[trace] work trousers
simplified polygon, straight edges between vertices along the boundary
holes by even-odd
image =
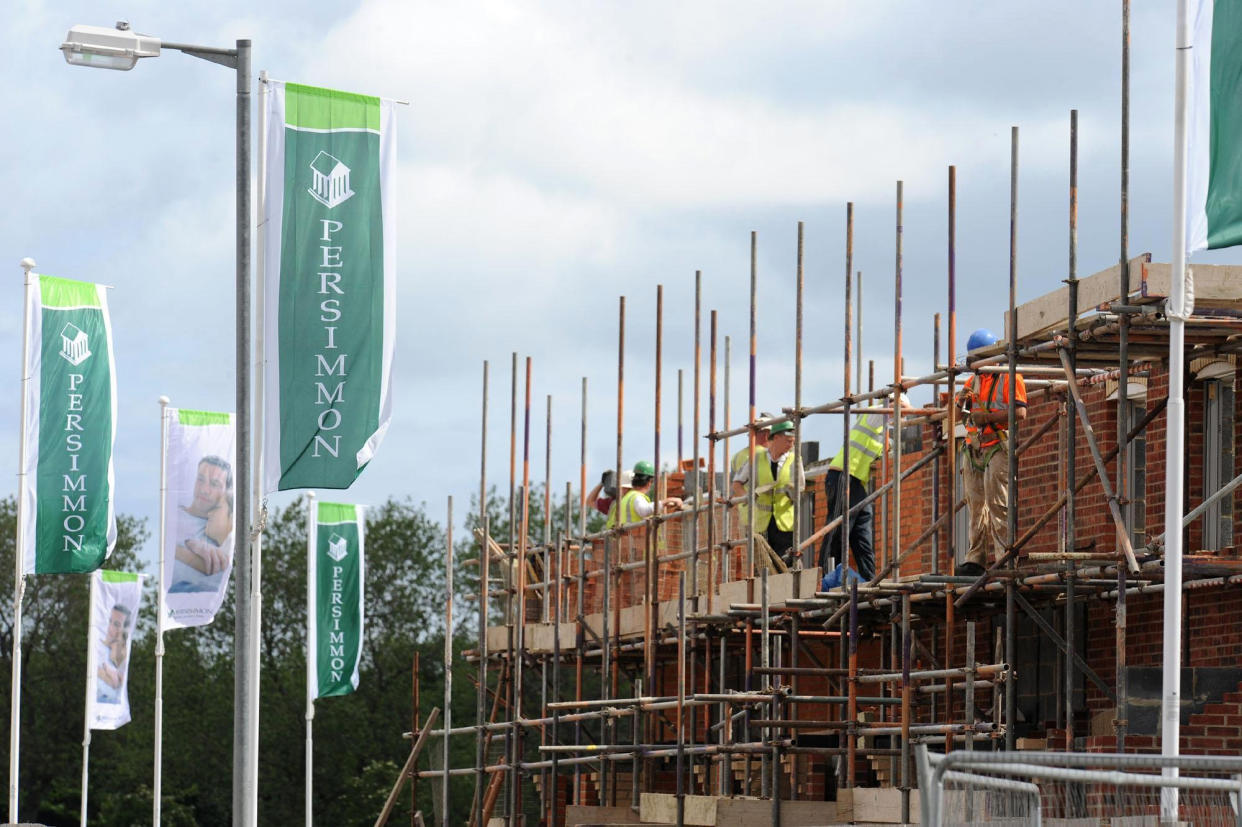
[[[853,553],[853,566],[866,582],[871,580],[875,574],[873,536],[873,505],[869,504],[863,508],[851,514],[849,528],[849,546]],[[828,533],[822,542],[819,553],[819,564],[823,572],[827,572],[843,560],[841,544],[842,530],[838,528]],[[829,523],[841,515],[843,506],[840,481],[843,472],[837,469],[829,469],[825,477],[825,488]],[[850,474],[849,479],[849,499],[851,510],[868,495],[865,485]]]
[[[773,518],[765,532],[766,539],[774,551],[788,564],[792,563],[791,554],[793,539],[793,531],[783,531],[777,527],[776,520]]]
[[[1008,492],[1009,446],[1007,440],[1002,440],[999,447],[990,446],[972,457],[970,448],[963,464],[965,493],[970,515],[970,544],[966,555],[967,561],[987,567],[989,563],[989,551],[993,549],[998,557],[1003,555],[1008,536]],[[975,464],[990,453],[982,470]]]

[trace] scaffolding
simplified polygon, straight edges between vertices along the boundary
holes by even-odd
[[[542,540],[531,541],[532,360],[511,356],[508,536],[493,537],[487,522],[489,365],[483,363],[479,532],[478,647],[467,655],[477,669],[477,709],[473,724],[449,726],[447,687],[445,726],[429,736],[475,740],[473,765],[440,768],[416,772],[422,779],[475,778],[470,824],[484,825],[501,813],[513,824],[534,810],[543,824],[570,824],[570,808],[615,807],[635,814],[662,807],[681,825],[695,796],[761,807],[774,824],[807,802],[837,801],[836,821],[865,820],[881,807],[905,823],[918,812],[912,747],[1019,750],[1016,675],[1019,616],[1056,649],[1056,722],[1043,730],[1045,745],[1072,750],[1082,741],[1087,690],[1112,707],[1110,749],[1127,750],[1127,599],[1162,592],[1162,536],[1145,534],[1134,517],[1148,494],[1134,479],[1136,449],[1169,400],[1138,408],[1135,385],[1158,390],[1167,364],[1170,267],[1123,251],[1118,265],[1081,280],[1077,274],[1077,112],[1070,113],[1069,252],[1063,288],[1017,305],[1018,129],[1012,131],[1009,299],[1004,339],[957,362],[956,174],[947,168],[947,314],[934,314],[933,372],[907,376],[903,356],[903,189],[896,185],[892,379],[877,384],[874,361],[862,391],[862,275],[854,270],[854,205],[846,208],[841,397],[809,406],[803,401],[803,224],[796,227],[794,404],[764,419],[756,408],[757,236],[751,233],[747,411],[741,424],[730,420],[731,340],[720,337],[716,310],[708,314],[705,418],[702,275],[695,274],[690,457],[682,459],[682,372],[678,370],[677,470],[662,469],[663,287],[655,296],[654,400],[655,513],[638,523],[588,532],[587,379],[582,378],[578,488],[566,481],[563,524],[552,525],[552,398],[547,398]],[[792,421],[795,457],[804,458],[804,423],[811,417],[840,416],[847,469],[851,424],[859,413],[882,413],[891,419],[873,489],[862,503],[844,499],[843,516],[831,520],[816,493],[828,463],[809,461],[793,498],[793,557],[787,570],[737,517],[765,492],[753,473],[744,495],[733,496],[728,486],[738,438],[753,468],[757,430]],[[962,428],[953,398],[969,375],[990,372],[1025,377],[1034,416],[1022,423],[1009,405],[1008,535],[1003,552],[980,577],[954,576],[965,501],[956,490]],[[1197,267],[1197,306],[1186,321],[1187,362],[1228,367],[1242,344],[1242,272],[1232,267]],[[850,521],[867,506],[875,508],[876,574],[870,581],[822,591],[818,547],[832,530],[848,538]],[[1112,605],[1116,673],[1099,675],[1083,627],[1085,605]],[[1189,556],[1183,589],[1212,589],[1242,582],[1238,560]],[[618,304],[615,459],[617,480],[625,467],[626,298]],[[1029,453],[1056,467],[1050,488],[1026,492],[1022,462]],[[1187,528],[1242,484],[1242,475],[1204,496],[1182,521]],[[1111,541],[1084,543],[1083,511],[1111,521]],[[932,403],[908,409],[889,401],[914,388],[930,388]],[[1099,416],[1109,393],[1118,399],[1115,421]],[[659,502],[678,493],[686,507],[666,513]],[[888,791],[878,799],[857,796],[863,786]]]

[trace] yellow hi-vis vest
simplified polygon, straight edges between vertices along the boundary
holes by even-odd
[[[766,491],[759,491],[755,498],[755,516],[753,524],[753,532],[765,532],[771,520],[775,517],[777,528],[783,531],[790,531],[793,526],[793,503],[791,496],[793,489],[794,452],[791,448],[782,456],[775,480],[773,476],[770,457],[765,449],[761,455],[756,451],[757,473],[755,479],[756,489],[770,486],[775,482],[776,486]],[[746,521],[745,505],[740,510],[741,520]]]
[[[849,474],[865,485],[868,483],[873,464],[883,453],[884,414],[868,413],[860,416],[849,432],[850,459]],[[843,447],[829,464],[830,469],[843,470],[844,454]]]
[[[638,512],[636,506],[636,498],[640,497],[645,501],[650,502],[645,493],[634,490],[630,490],[623,495],[619,502],[615,500],[610,508],[606,523],[606,528],[614,528],[618,523],[618,505],[620,506],[621,524],[639,523],[643,518]]]
[[[777,485],[772,494],[772,516],[779,530],[785,532],[791,531],[794,524],[794,503],[792,497],[794,490],[792,476],[795,465],[794,458],[794,451],[791,447],[781,458],[776,480]],[[767,476],[771,479],[770,461],[767,465]]]
[[[768,494],[760,493],[756,494],[756,509],[762,524],[762,528],[755,528],[760,531],[765,530],[771,514],[770,491]],[[733,456],[731,463],[731,480],[748,464],[749,456],[749,444]],[[770,469],[770,462],[765,446],[756,445],[755,452],[756,464],[762,469]],[[744,498],[737,508],[737,525],[745,525],[748,521],[748,509]],[[763,484],[762,476],[756,482],[757,487]],[[769,498],[765,508],[765,497]],[[767,476],[770,482],[770,470]]]

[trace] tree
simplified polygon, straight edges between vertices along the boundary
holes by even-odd
[[[315,810],[320,823],[370,825],[412,746],[402,735],[412,727],[412,658],[419,652],[422,718],[442,702],[443,685],[445,530],[418,505],[393,499],[367,511],[366,625],[359,688],[353,695],[319,700],[315,720]],[[50,825],[72,825],[78,822],[89,578],[83,575],[28,577],[24,630],[22,815]],[[231,589],[213,624],[165,634],[163,812],[167,825],[226,824],[231,820],[234,601]],[[302,820],[305,698],[305,508],[302,502],[270,513],[263,548],[264,570],[260,728],[260,823],[289,824]],[[149,582],[134,636],[129,686],[133,722],[113,732],[95,732],[91,748],[90,824],[124,827],[150,822],[153,747],[155,584]],[[454,621],[454,722],[474,722],[475,670],[461,654],[475,639],[461,612]],[[143,521],[120,516],[118,545],[107,567],[137,571],[136,550],[148,536]],[[0,499],[0,589],[12,589],[16,503]],[[460,776],[451,785],[452,819],[469,811],[474,779]],[[455,767],[473,763],[474,739],[461,735],[451,740]],[[12,617],[0,618],[0,663],[11,669]],[[457,553],[457,600],[473,597],[470,569]],[[427,816],[433,812],[431,783],[418,784],[418,806]],[[442,747],[437,739],[428,745],[419,766],[426,768]],[[392,822],[410,818],[408,794]],[[3,680],[0,695],[7,702],[8,682]]]
[[[22,811],[50,823],[76,823],[81,784],[73,780],[81,771],[81,737],[83,725],[90,576],[84,574],[28,575],[23,599],[22,698],[21,720],[22,732],[21,795]],[[135,551],[148,537],[145,521],[121,515],[117,518],[117,544],[105,568],[130,571],[142,570]],[[12,595],[14,583],[16,520],[16,499],[10,497],[0,500],[0,591]],[[12,673],[13,615],[7,611],[0,620],[0,665],[6,673]],[[155,618],[147,599],[137,621],[135,635],[141,635],[150,630]],[[0,688],[0,702],[7,708],[11,701],[10,682],[5,680]],[[0,727],[6,742],[9,736],[9,717],[5,715]],[[99,738],[106,755],[109,739]],[[71,811],[72,821],[56,820]],[[28,736],[38,732],[37,740]]]

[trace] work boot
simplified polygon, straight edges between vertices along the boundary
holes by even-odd
[[[981,565],[977,563],[968,561],[957,566],[954,571],[954,576],[975,577],[979,577],[986,573],[986,569]]]

